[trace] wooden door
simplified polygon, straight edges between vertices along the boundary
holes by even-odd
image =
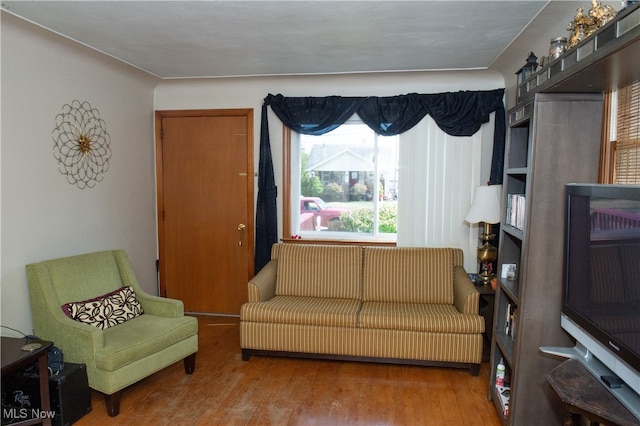
[[[197,313],[239,314],[241,304],[247,300],[247,284],[253,273],[253,147],[252,134],[253,110],[205,110],[201,111],[156,111],[156,132],[160,293],[165,297],[183,300],[185,311]]]

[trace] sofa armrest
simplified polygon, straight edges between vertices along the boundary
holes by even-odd
[[[270,300],[275,296],[275,292],[277,271],[277,260],[271,260],[248,282],[248,302],[260,302]]]
[[[454,266],[454,306],[462,313],[479,315],[479,293],[470,279],[465,269],[461,266]]]
[[[51,341],[63,350],[66,361],[79,363],[86,358],[87,352],[92,354],[104,347],[103,331],[96,327],[76,321],[66,316],[62,309],[58,304],[47,274],[44,268],[35,266],[28,266],[27,272],[30,278],[30,294],[34,334],[40,338]],[[95,365],[88,365],[88,368],[94,368]],[[90,362],[94,362],[92,357]]]
[[[180,300],[165,298],[148,294],[143,291],[138,292],[136,289],[136,297],[142,306],[145,313],[160,317],[177,318],[184,316],[184,306],[182,301]]]
[[[80,363],[80,362],[87,363],[87,354],[94,354],[104,347],[103,330],[91,325],[85,324],[67,317],[63,312],[61,316],[57,314],[49,318],[46,325],[41,324],[37,333],[42,335],[47,340],[53,341],[54,345],[60,345],[64,355],[65,361]],[[87,368],[94,368],[94,364],[95,360],[91,359],[91,365]]]

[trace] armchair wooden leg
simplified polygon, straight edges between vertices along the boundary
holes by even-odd
[[[118,416],[119,412],[120,405],[121,391],[115,393],[110,395],[105,395],[105,402],[108,416],[113,417]]]
[[[194,373],[195,369],[196,353],[194,353],[184,358],[184,366],[185,372],[186,374],[190,374]]]

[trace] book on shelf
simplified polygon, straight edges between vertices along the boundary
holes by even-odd
[[[513,311],[511,318],[510,336],[514,341],[516,336],[517,323],[518,315],[517,308],[514,308]]]
[[[523,230],[524,224],[525,209],[526,205],[526,200],[524,194],[508,194],[507,198],[506,215],[505,220],[506,224],[520,230]]]
[[[517,309],[515,305],[508,303],[505,312],[505,325],[504,329],[505,335],[510,337],[513,341],[515,338],[515,328],[517,321]]]

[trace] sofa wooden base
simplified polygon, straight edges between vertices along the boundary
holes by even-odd
[[[242,348],[241,352],[242,360],[247,362],[253,355],[262,356],[270,356],[294,358],[301,358],[325,360],[332,360],[356,362],[364,362],[406,365],[427,366],[438,367],[461,368],[469,369],[471,375],[475,376],[479,375],[480,364],[469,363],[447,362],[407,359],[355,356],[329,354],[277,351],[250,349]]]

